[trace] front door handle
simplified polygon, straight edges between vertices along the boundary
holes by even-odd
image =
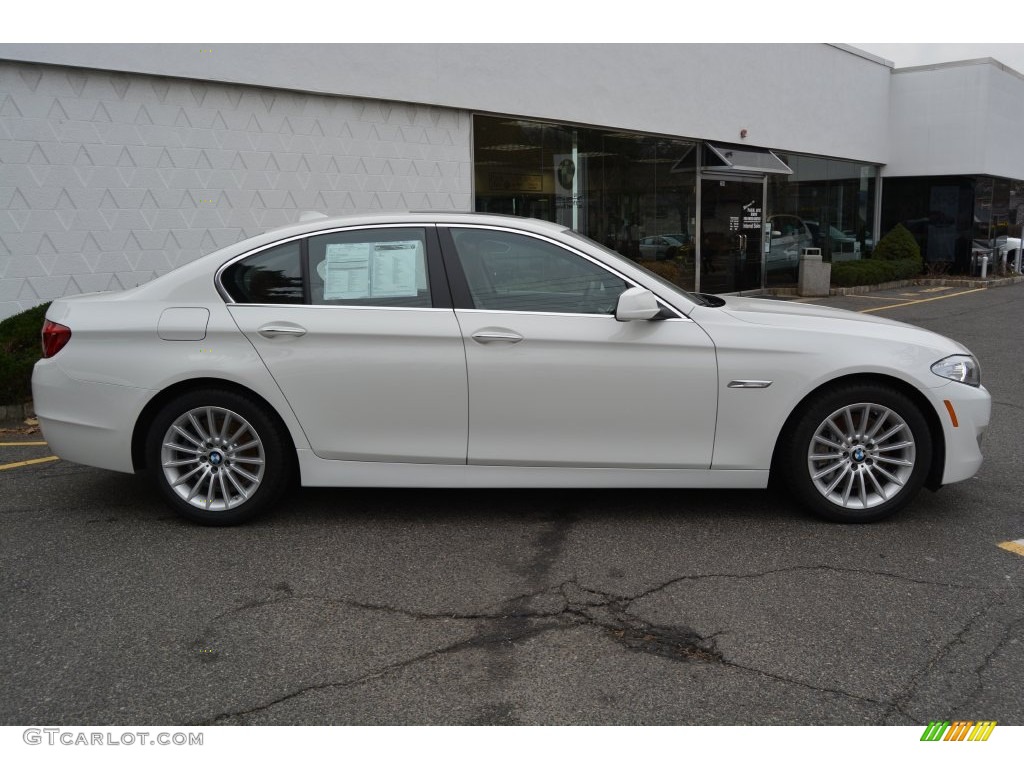
[[[300,326],[292,324],[276,323],[272,323],[261,326],[258,330],[259,334],[267,338],[273,338],[284,335],[298,337],[305,335],[306,329]]]
[[[481,344],[487,344],[495,342],[500,342],[514,344],[523,340],[523,336],[513,332],[505,331],[481,331],[471,335],[473,340]]]

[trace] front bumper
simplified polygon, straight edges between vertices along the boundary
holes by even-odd
[[[990,420],[991,410],[991,396],[984,387],[974,387],[952,382],[931,392],[942,425],[946,443],[945,462],[941,481],[944,485],[968,479],[976,474],[982,463],[981,442]]]

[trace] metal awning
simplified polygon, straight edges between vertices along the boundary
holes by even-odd
[[[793,170],[770,150],[762,148],[705,142],[704,162],[703,169],[708,170],[784,174],[792,174]]]

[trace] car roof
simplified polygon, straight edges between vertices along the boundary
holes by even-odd
[[[347,227],[394,225],[460,224],[510,227],[538,234],[555,235],[566,231],[567,227],[556,223],[510,215],[486,214],[446,211],[431,212],[388,212],[339,216],[327,216],[313,214],[314,218],[266,230],[262,233],[235,242],[203,255],[174,271],[179,271],[190,264],[197,265],[233,258],[240,254],[295,237]]]
[[[201,277],[212,265],[221,264],[243,254],[292,238],[349,227],[392,225],[407,226],[438,224],[493,226],[508,227],[537,234],[553,236],[566,231],[567,227],[551,222],[515,216],[448,211],[430,212],[387,212],[339,216],[315,216],[299,222],[268,230],[260,234],[240,240],[203,255],[145,284],[161,288],[166,279],[175,274],[174,281],[183,282],[194,277]]]
[[[119,299],[130,300],[144,296],[151,299],[181,301],[183,296],[192,302],[205,291],[210,300],[217,296],[215,284],[210,274],[236,258],[288,240],[350,227],[388,226],[469,225],[501,227],[551,237],[564,243],[577,234],[564,225],[542,220],[506,215],[445,211],[430,212],[392,212],[328,217],[321,216],[267,231],[259,235],[236,242],[204,255],[137,287],[115,294]],[[598,249],[607,252],[606,257],[615,256],[617,261],[610,266],[642,285],[651,273],[637,274],[644,271],[624,257],[595,244]],[[678,301],[668,301],[682,312],[681,305],[693,304],[697,301],[681,288],[672,287],[678,294]]]
[[[300,222],[271,229],[249,240],[266,239],[271,241],[287,237],[343,227],[380,225],[385,224],[465,224],[495,226],[509,226],[538,233],[552,234],[564,231],[567,226],[551,222],[511,215],[448,211],[417,211],[413,212],[385,212],[370,214],[358,214],[338,216],[316,216]]]

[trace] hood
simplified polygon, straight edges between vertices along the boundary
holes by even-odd
[[[712,310],[726,315],[734,320],[755,325],[790,330],[795,333],[834,334],[837,340],[842,336],[870,337],[890,342],[918,344],[948,354],[959,352],[970,353],[965,346],[940,334],[910,324],[873,315],[797,302],[741,297],[720,297],[726,304]],[[692,319],[705,319],[704,311],[691,314]]]
[[[737,297],[721,297],[726,303],[721,309],[737,319],[762,324],[785,324],[788,319],[797,320],[802,318],[811,319],[832,319],[906,328],[917,328],[909,324],[887,318],[840,309],[803,303],[779,300]]]

